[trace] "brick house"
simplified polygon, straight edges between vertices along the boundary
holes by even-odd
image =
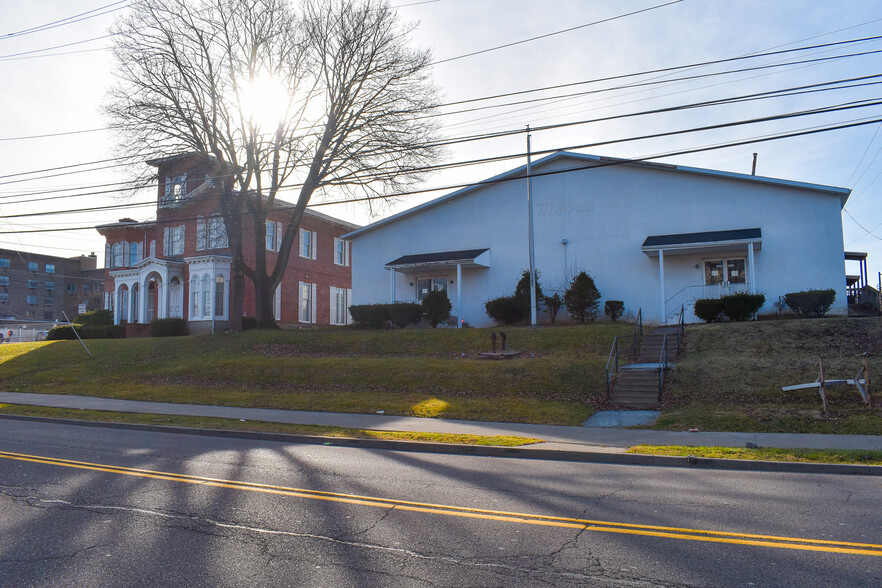
[[[209,167],[190,153],[149,161],[158,171],[157,210],[156,220],[141,222],[130,219],[95,227],[105,238],[105,308],[113,309],[115,323],[125,321],[130,325],[129,336],[145,331],[144,325],[157,318],[180,317],[188,321],[190,334],[225,330],[229,322],[229,287],[232,259],[219,206],[219,188],[210,176]],[[276,321],[284,325],[335,325],[348,323],[351,292],[349,244],[339,237],[358,226],[318,212],[306,210],[281,283],[275,294],[274,311]],[[272,269],[281,243],[283,225],[289,204],[277,201],[279,209],[268,214],[266,236],[267,266]],[[252,223],[242,222],[245,262],[253,267],[255,253]],[[246,278],[243,311],[245,316],[255,316],[254,285]]]
[[[89,311],[101,308],[99,304],[104,287],[104,271],[96,271],[97,258],[94,254],[68,258],[0,248],[0,319],[16,321],[26,320],[41,321],[53,321],[64,320],[65,313],[71,320],[84,308]]]

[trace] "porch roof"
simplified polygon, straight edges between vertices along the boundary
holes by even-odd
[[[426,268],[439,269],[451,268],[460,265],[466,268],[484,268],[489,267],[489,248],[477,249],[451,251],[405,255],[385,264],[385,268],[398,270]]]
[[[762,236],[760,227],[743,229],[660,235],[652,235],[647,237],[642,245],[641,250],[650,257],[658,256],[660,250],[674,254],[699,253],[739,249],[753,243],[755,251],[762,248]]]

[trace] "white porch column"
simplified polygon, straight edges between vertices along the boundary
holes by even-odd
[[[757,290],[755,280],[754,253],[754,245],[751,241],[748,245],[748,265],[749,293],[754,294]]]
[[[114,325],[120,324],[120,297],[119,288],[116,286],[112,294],[113,298],[113,321]]]
[[[457,290],[457,328],[462,328],[462,321],[463,323],[462,314],[462,268],[461,264],[457,264],[456,268],[457,270],[456,274]]]
[[[396,272],[394,268],[390,268],[390,303],[395,303],[396,299],[396,283],[395,285],[396,277]]]
[[[157,285],[158,303],[159,308],[157,310],[157,318],[167,318],[168,304],[168,288],[164,279],[162,283]]]
[[[663,249],[658,251],[659,255],[659,266],[660,288],[660,300],[661,316],[660,325],[666,325],[666,307],[665,292],[664,269],[664,258]]]
[[[139,320],[138,322],[143,324],[148,322],[146,315],[146,311],[147,307],[146,302],[148,294],[148,283],[145,279],[143,283],[139,282],[138,295],[139,315],[138,313]]]

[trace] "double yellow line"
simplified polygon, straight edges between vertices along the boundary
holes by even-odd
[[[612,522],[501,511],[416,502],[244,482],[125,467],[0,451],[0,458],[21,461],[183,483],[263,493],[414,512],[489,520],[513,523],[567,528],[599,532],[627,534],[672,539],[721,543],[859,555],[882,556],[882,544],[876,544],[788,537]]]

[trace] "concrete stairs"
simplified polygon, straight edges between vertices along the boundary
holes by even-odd
[[[612,404],[624,407],[644,409],[655,407],[658,402],[659,369],[668,369],[676,359],[677,347],[677,327],[662,327],[645,334],[635,363],[620,367],[609,399]],[[667,345],[668,357],[668,366],[660,366],[659,361],[663,346]]]

